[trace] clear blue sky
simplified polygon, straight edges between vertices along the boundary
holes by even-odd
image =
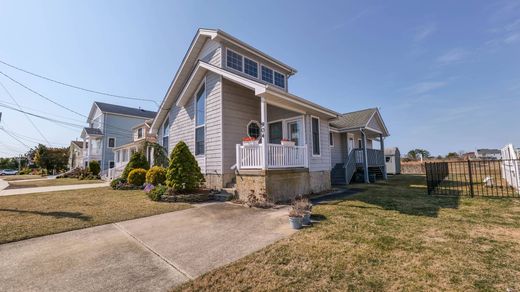
[[[428,149],[434,154],[488,147],[501,147],[508,142],[520,146],[519,120],[520,110],[520,1],[346,1],[330,2],[276,1],[183,1],[12,1],[0,0],[0,60],[52,78],[89,88],[125,95],[149,98],[161,101],[198,27],[219,28],[296,68],[299,72],[289,79],[290,92],[341,112],[347,112],[369,107],[379,107],[391,133],[385,145],[401,147],[402,153],[417,147]],[[27,75],[0,64],[0,70],[62,104],[87,115],[94,100],[155,109],[155,104],[106,97],[66,88]],[[25,110],[76,123],[84,123],[85,119],[59,108],[0,76],[0,80]],[[65,146],[80,135],[80,131],[32,118],[50,142]],[[1,108],[3,125],[8,130],[39,140],[43,139],[22,114]],[[27,151],[24,146],[0,131],[0,156]],[[0,86],[0,102],[13,102]]]

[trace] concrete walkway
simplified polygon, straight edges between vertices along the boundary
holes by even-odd
[[[9,186],[8,182],[4,180],[0,179],[0,192]]]
[[[58,186],[36,187],[29,188],[11,189],[5,189],[0,191],[0,196],[7,196],[16,195],[29,194],[46,192],[63,191],[68,190],[85,189],[105,187],[109,186],[109,182],[105,182],[101,183],[84,184],[64,185]]]
[[[165,291],[221,266],[226,265],[293,233],[289,226],[286,209],[270,210],[251,209],[227,203],[215,203],[196,208],[138,219],[0,245],[0,291]]]

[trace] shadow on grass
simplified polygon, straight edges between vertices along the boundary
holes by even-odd
[[[67,218],[78,219],[82,221],[91,221],[92,217],[79,212],[69,212],[61,211],[51,212],[31,211],[15,209],[0,209],[0,211],[20,213],[23,214],[31,214],[43,216],[48,216],[59,219],[63,218]]]
[[[427,194],[426,188],[421,188],[417,187],[425,184],[425,176],[403,175],[397,176],[389,177],[388,181],[384,181],[372,184],[357,184],[351,185],[341,194],[320,198],[312,203],[334,205],[336,205],[347,202],[362,202],[370,205],[350,205],[348,206],[354,208],[373,209],[380,209],[396,211],[403,214],[418,216],[437,217],[441,209],[458,209],[460,202],[460,196],[432,196]]]

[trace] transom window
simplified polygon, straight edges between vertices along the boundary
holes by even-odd
[[[274,84],[282,88],[285,88],[285,76],[282,74],[278,72],[274,72]]]
[[[248,137],[251,137],[257,139],[259,136],[260,138],[260,132],[261,132],[259,123],[256,121],[251,121],[248,125],[247,129],[247,133]]]
[[[267,82],[269,83],[273,83],[273,70],[267,67],[263,66],[262,67],[262,80]]]
[[[320,155],[320,137],[319,120],[318,118],[312,117],[312,123],[311,121],[312,127],[312,147],[313,155],[318,156]]]
[[[258,65],[255,61],[251,60],[246,57],[245,59],[244,57],[244,73],[245,73],[252,76],[256,78],[258,77]]]
[[[236,70],[242,71],[242,56],[230,50],[227,50],[227,67],[232,68]]]
[[[195,135],[195,155],[203,155],[205,151],[205,101],[206,97],[205,88],[204,82],[196,95],[196,114],[195,118],[196,122]]]

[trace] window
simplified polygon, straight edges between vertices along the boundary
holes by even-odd
[[[256,78],[258,77],[258,64],[254,61],[247,58],[244,58],[244,73],[245,73]]]
[[[114,161],[109,161],[109,168],[114,168],[115,166],[115,165]]]
[[[227,67],[232,68],[239,71],[242,71],[242,56],[228,49],[227,52]]]
[[[331,147],[334,147],[334,143],[333,134],[332,132],[329,132],[329,142]]]
[[[362,149],[363,147],[363,145],[361,144],[363,144],[361,139],[358,139],[358,149]]]
[[[204,82],[196,95],[196,99],[195,103],[196,111],[195,118],[196,122],[195,135],[195,155],[203,155],[205,151],[205,101],[206,97],[205,90],[205,85]]]
[[[391,158],[392,157],[388,156],[386,157],[385,158],[385,159],[387,163],[390,162]]]
[[[274,84],[282,88],[285,88],[285,76],[283,74],[276,72],[274,72]]]
[[[267,82],[269,83],[273,83],[273,70],[267,67],[263,66],[262,67],[262,80]]]
[[[115,160],[116,162],[120,162],[120,151],[116,151],[115,156]]]
[[[143,128],[139,128],[137,131],[137,138],[139,139],[143,138]]]
[[[128,161],[128,151],[129,150],[125,149],[121,151],[123,151],[122,157],[122,161],[124,162]]]
[[[276,144],[281,144],[281,140],[283,139],[283,126],[282,122],[277,122],[269,124],[269,143]]]
[[[312,120],[312,143],[313,148],[312,146],[313,155],[318,156],[320,155],[320,133],[319,124],[320,126],[319,120],[318,118],[312,117],[311,122]]]
[[[248,125],[247,129],[247,133],[248,137],[252,137],[256,139],[259,137],[260,137],[260,127],[259,123],[255,121],[251,121]]]
[[[168,147],[169,127],[170,127],[169,122],[169,118],[166,118],[166,120],[163,125],[163,132],[162,145],[165,150],[167,155],[168,155]]]
[[[108,138],[108,148],[112,148],[115,147],[115,138]]]

